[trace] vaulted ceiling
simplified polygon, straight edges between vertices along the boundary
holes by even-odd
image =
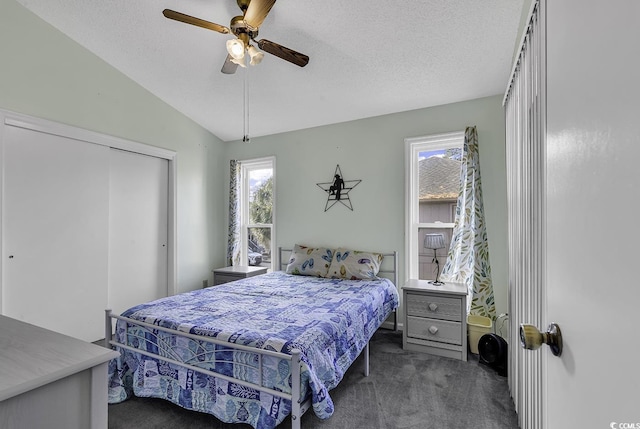
[[[278,0],[260,27],[258,39],[267,39],[310,56],[309,64],[302,68],[267,53],[261,64],[227,75],[220,71],[227,55],[225,42],[234,37],[165,18],[161,12],[167,8],[226,26],[234,16],[242,14],[234,0],[16,0],[27,8],[179,111],[225,141],[241,139],[243,135],[244,87],[246,81],[249,117],[249,134],[254,137],[450,103],[503,93],[509,76],[524,0],[411,0],[399,1],[377,0]]]

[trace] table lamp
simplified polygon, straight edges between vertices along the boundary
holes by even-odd
[[[436,277],[435,281],[429,281],[429,283],[438,286],[445,284],[439,281],[439,262],[436,254],[437,250],[445,247],[444,234],[433,233],[435,234],[426,234],[424,241],[424,247],[428,249],[433,249],[434,255],[432,262],[436,264]]]

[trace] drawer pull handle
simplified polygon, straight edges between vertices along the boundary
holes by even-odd
[[[430,305],[429,303],[429,309],[433,312],[435,312],[436,311],[438,307],[435,303],[431,303]]]
[[[431,334],[434,335],[438,332],[438,328],[436,326],[432,326],[428,329]]]

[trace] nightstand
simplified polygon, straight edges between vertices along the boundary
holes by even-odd
[[[214,285],[218,285],[229,282],[259,275],[267,273],[267,267],[255,266],[232,266],[214,270]]]
[[[466,309],[467,289],[464,284],[447,282],[440,286],[431,285],[427,280],[409,279],[403,287],[404,322],[403,333],[403,349],[418,351],[467,361],[467,338]]]

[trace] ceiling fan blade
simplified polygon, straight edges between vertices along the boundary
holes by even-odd
[[[231,55],[227,55],[227,57],[225,61],[221,70],[222,73],[227,74],[234,74],[238,68],[238,64],[235,63],[230,60],[232,59]]]
[[[278,44],[265,39],[260,39],[258,43],[259,48],[269,53],[292,63],[301,67],[303,67],[307,65],[309,61],[309,57],[308,56]]]
[[[276,0],[251,0],[251,1],[244,15],[244,19],[247,24],[255,29],[259,28],[275,3]]]
[[[228,27],[217,24],[188,15],[175,11],[168,9],[163,10],[163,15],[167,18],[178,21],[197,26],[224,34],[229,34],[230,30]]]

